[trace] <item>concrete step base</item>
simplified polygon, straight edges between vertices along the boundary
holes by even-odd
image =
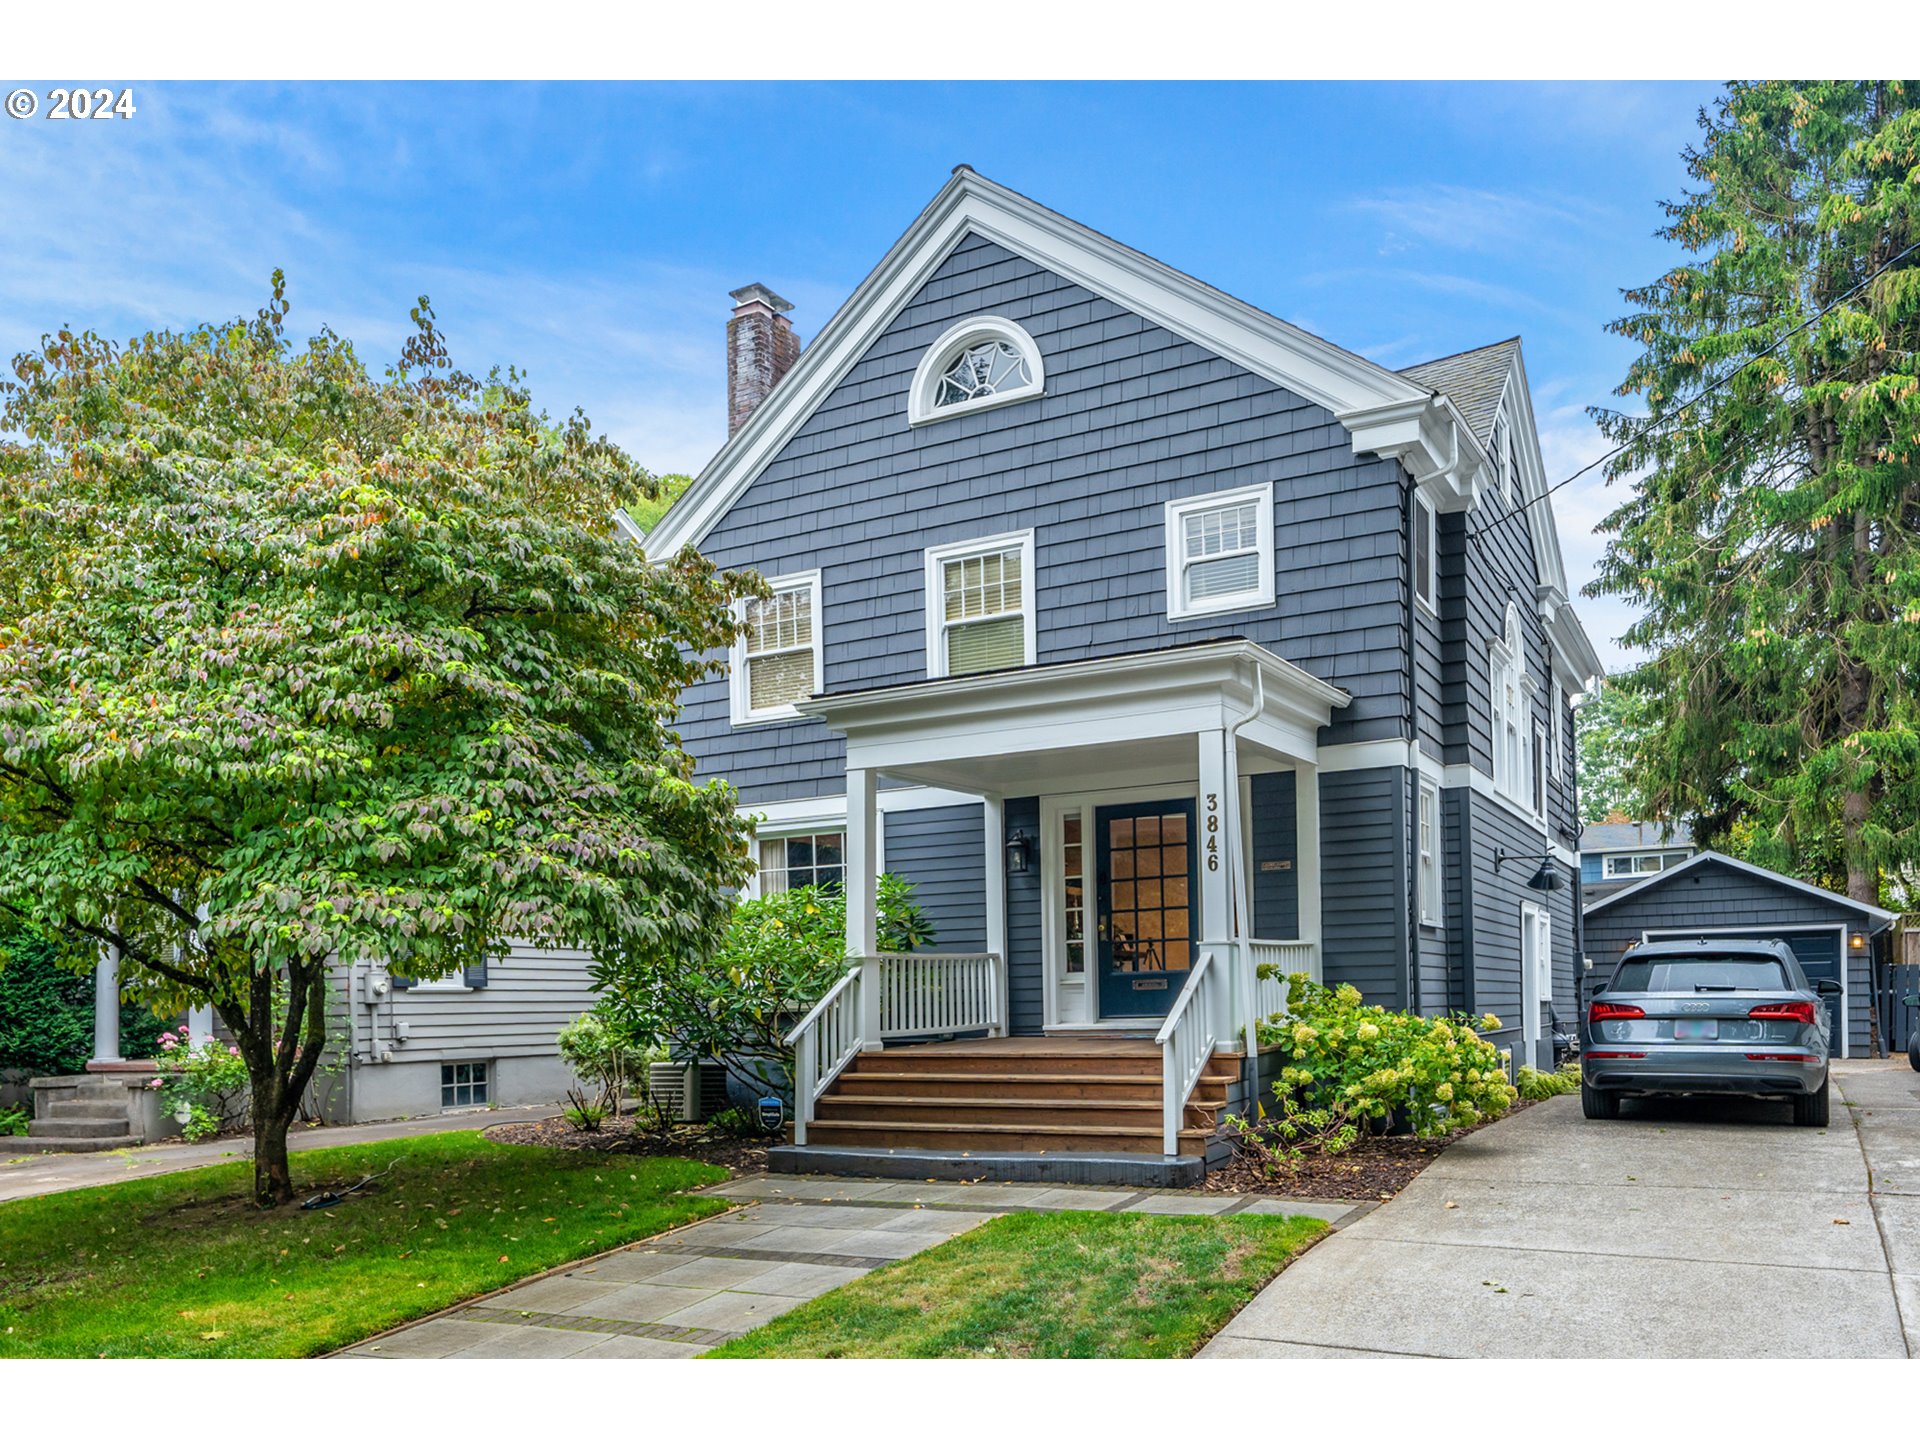
[[[0,1153],[13,1155],[91,1153],[108,1151],[125,1148],[135,1143],[127,1134],[114,1137],[72,1137],[0,1136]]]
[[[125,1121],[127,1117],[127,1103],[123,1095],[109,1099],[95,1099],[57,1100],[50,1103],[48,1118],[65,1120],[96,1119]]]
[[[29,1122],[28,1137],[38,1139],[77,1139],[90,1138],[115,1139],[124,1144],[130,1136],[130,1125],[123,1113],[119,1119],[59,1118],[37,1119]]]
[[[1134,1154],[1060,1153],[1042,1154],[1014,1152],[990,1153],[926,1150],[890,1150],[808,1144],[775,1146],[768,1150],[769,1171],[778,1174],[816,1174],[908,1180],[1015,1181],[1038,1183],[1125,1186],[1135,1188],[1200,1186],[1204,1181],[1207,1166],[1200,1156],[1165,1157]]]

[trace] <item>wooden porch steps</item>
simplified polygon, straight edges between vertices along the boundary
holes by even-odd
[[[818,1102],[807,1128],[807,1145],[858,1149],[954,1152],[1037,1152],[1162,1154],[1162,1057],[1156,1043],[1137,1039],[1057,1039],[1049,1037],[949,1042],[903,1046],[859,1056]],[[1184,1106],[1179,1154],[1204,1157],[1240,1065],[1237,1053],[1213,1058]]]

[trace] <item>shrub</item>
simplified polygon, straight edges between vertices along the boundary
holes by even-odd
[[[1421,1136],[1436,1136],[1505,1112],[1516,1098],[1498,1050],[1478,1032],[1500,1026],[1495,1016],[1430,1018],[1363,1004],[1359,992],[1349,984],[1331,988],[1296,973],[1289,977],[1289,1011],[1258,1026],[1260,1043],[1279,1047],[1286,1059],[1275,1096],[1299,1091],[1307,1106],[1324,1109],[1363,1128],[1382,1128],[1398,1117]]]
[[[1542,1100],[1577,1090],[1580,1084],[1580,1070],[1577,1063],[1569,1063],[1552,1072],[1542,1072],[1531,1066],[1523,1066],[1517,1071],[1515,1085],[1519,1098],[1530,1101]]]
[[[781,1076],[790,1092],[793,1057],[784,1036],[847,972],[844,895],[838,890],[804,887],[737,902],[721,947],[711,958],[686,960],[654,976],[648,987],[608,989],[599,1008],[633,1045],[671,1044],[677,1052],[712,1056],[751,1090],[767,1089],[769,1076]],[[912,884],[895,875],[882,875],[878,880],[877,930],[881,950],[909,952],[930,942],[934,931],[912,899]]]
[[[159,1072],[151,1086],[171,1091],[177,1105],[185,1105],[189,1114],[184,1124],[184,1137],[190,1141],[204,1140],[238,1125],[243,1099],[249,1094],[250,1082],[247,1068],[236,1047],[212,1038],[196,1048],[187,1041],[188,1026],[161,1034],[156,1062]]]
[[[597,1010],[582,1014],[562,1028],[557,1037],[558,1051],[579,1079],[582,1089],[569,1092],[566,1117],[578,1130],[595,1131],[608,1116],[619,1117],[632,1077],[644,1075],[649,1051],[630,1042],[620,1029]],[[596,1093],[590,1098],[586,1092],[590,1089]]]
[[[0,1136],[16,1136],[26,1134],[30,1118],[29,1113],[23,1108],[15,1108],[0,1109]]]
[[[0,1069],[20,1068],[31,1074],[63,1075],[80,1073],[93,1055],[94,985],[90,975],[60,966],[53,945],[19,928],[0,925]],[[122,1003],[120,1020],[121,1054],[128,1059],[148,1058],[156,1053],[157,1039],[167,1023],[139,1004]]]

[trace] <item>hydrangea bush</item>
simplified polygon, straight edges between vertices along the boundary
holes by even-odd
[[[151,1083],[153,1088],[170,1090],[188,1114],[183,1124],[184,1137],[191,1142],[206,1139],[238,1125],[250,1083],[247,1067],[238,1047],[210,1038],[197,1048],[189,1042],[189,1027],[183,1024],[161,1034],[156,1062],[159,1073]]]
[[[1429,1018],[1366,1004],[1352,985],[1324,986],[1301,974],[1289,974],[1289,1011],[1259,1024],[1259,1043],[1280,1048],[1287,1060],[1274,1092],[1284,1102],[1304,1103],[1362,1128],[1380,1129],[1399,1118],[1421,1136],[1435,1136],[1503,1114],[1517,1098],[1500,1053],[1480,1032],[1500,1028],[1498,1016]]]

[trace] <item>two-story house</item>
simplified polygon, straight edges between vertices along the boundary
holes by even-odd
[[[1129,1154],[1191,1179],[1225,1106],[1242,1103],[1261,1074],[1252,1023],[1285,1003],[1263,965],[1356,985],[1370,1001],[1426,1012],[1496,1012],[1515,1063],[1548,1061],[1550,1005],[1571,1014],[1579,909],[1571,706],[1601,668],[1571,608],[1517,339],[1394,372],[1260,311],[961,167],[803,352],[776,295],[749,285],[728,325],[731,439],[643,543],[657,557],[687,546],[771,581],[720,678],[687,694],[681,732],[706,773],[728,777],[759,824],[760,885],[844,884],[853,971],[799,1028],[798,1140],[777,1165],[939,1174],[943,1156],[1028,1155],[997,1173],[1112,1175],[1095,1157]],[[877,954],[873,877],[883,869],[911,878],[939,933],[932,955]]]

